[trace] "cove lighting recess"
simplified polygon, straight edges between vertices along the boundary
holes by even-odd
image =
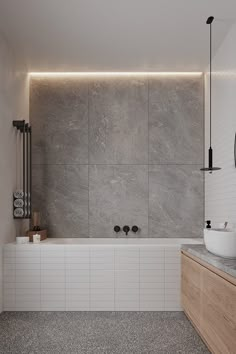
[[[89,77],[94,76],[98,76],[102,77],[107,76],[200,76],[204,73],[200,72],[29,72],[29,76],[32,77],[53,77],[72,76]]]

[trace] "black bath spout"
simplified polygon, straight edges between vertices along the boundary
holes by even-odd
[[[130,230],[130,227],[126,225],[123,227],[123,231],[125,232],[126,236],[127,236]]]

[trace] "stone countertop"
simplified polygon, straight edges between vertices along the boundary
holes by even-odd
[[[186,251],[192,255],[224,272],[236,278],[236,259],[228,259],[217,256],[207,251],[205,245],[197,245],[183,244],[181,247],[182,250]]]

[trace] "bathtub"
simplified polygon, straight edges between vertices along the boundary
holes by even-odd
[[[44,241],[39,244],[21,244],[11,243],[4,246],[3,252],[4,274],[3,309],[7,311],[181,311],[180,294],[180,250],[181,244],[196,244],[203,243],[203,239],[119,238],[52,238]]]

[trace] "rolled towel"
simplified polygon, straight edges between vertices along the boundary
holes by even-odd
[[[23,198],[24,194],[22,190],[16,190],[14,193],[14,197],[17,199]]]
[[[24,210],[21,208],[16,208],[14,211],[14,217],[19,218],[24,216]]]
[[[24,202],[23,199],[15,199],[14,202],[14,207],[17,208],[22,208],[24,206]]]

